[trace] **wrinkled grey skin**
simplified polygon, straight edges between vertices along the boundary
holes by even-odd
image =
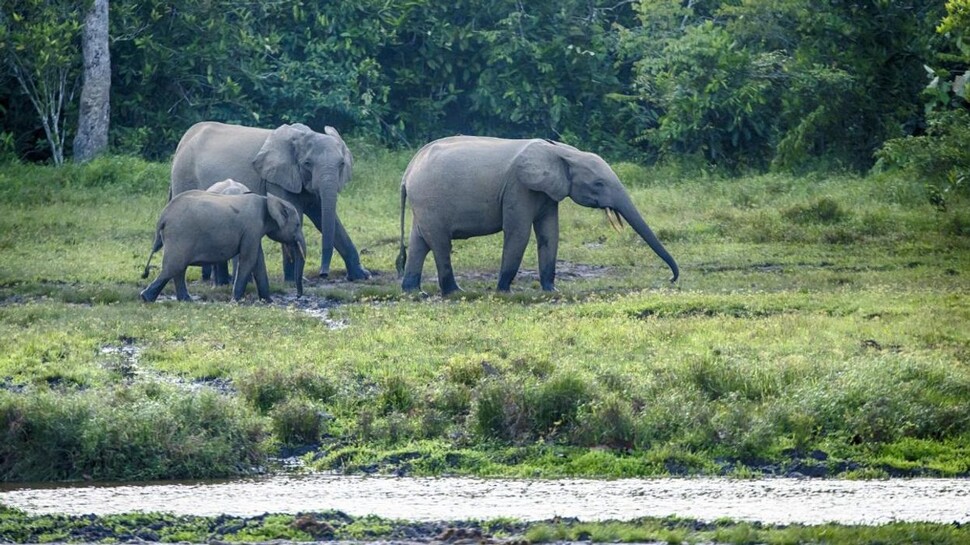
[[[328,277],[333,250],[337,250],[346,264],[348,280],[368,279],[370,273],[361,266],[358,252],[338,217],[336,207],[339,192],[351,178],[353,159],[349,149],[335,129],[328,127],[320,134],[301,124],[283,125],[273,130],[209,122],[203,122],[192,126],[182,137],[173,159],[171,182],[171,195],[194,189],[203,190],[229,177],[261,195],[274,195],[290,203],[302,214],[306,214],[322,234],[322,244],[320,276]],[[298,275],[289,262],[284,261],[285,278],[292,281]]]
[[[157,224],[154,244],[142,277],[147,278],[152,257],[164,245],[165,249],[160,274],[140,295],[145,302],[154,301],[168,281],[174,278],[177,298],[181,301],[191,301],[185,281],[185,271],[188,266],[206,263],[223,262],[238,254],[239,260],[233,288],[233,300],[241,300],[250,277],[255,277],[258,294],[261,299],[270,301],[268,278],[261,248],[262,237],[267,236],[283,245],[287,252],[293,254],[295,263],[301,267],[305,254],[305,242],[302,232],[302,217],[292,205],[276,197],[252,194],[238,195],[224,195],[194,190],[177,194],[163,210]],[[298,278],[296,284],[298,297],[302,295],[302,279]]]
[[[509,291],[530,238],[530,229],[534,230],[537,240],[540,283],[543,290],[553,291],[559,234],[558,205],[567,196],[582,206],[604,209],[615,228],[620,224],[616,214],[623,217],[672,270],[671,283],[680,276],[677,264],[644,221],[616,174],[601,157],[561,143],[542,140],[514,140],[466,136],[437,140],[426,145],[413,157],[403,176],[401,194],[401,253],[398,258],[398,272],[403,275],[403,291],[419,290],[423,265],[427,253],[433,251],[441,293],[446,295],[459,290],[451,264],[452,240],[503,232],[504,239],[498,290]],[[406,259],[404,253],[404,209],[408,196],[412,202],[413,219]]]
[[[229,272],[228,265],[224,262],[220,263],[202,265],[202,280],[208,280],[211,278],[216,285],[226,285],[230,283],[232,279]],[[244,185],[229,178],[214,184],[206,189],[206,192],[229,195],[237,195],[246,194],[252,192]],[[238,268],[238,261],[237,257],[233,257],[233,272]]]

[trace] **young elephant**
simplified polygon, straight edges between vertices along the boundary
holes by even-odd
[[[292,205],[276,197],[253,194],[235,195],[221,195],[198,190],[191,190],[176,195],[164,209],[157,224],[154,244],[142,277],[147,278],[151,257],[164,245],[165,249],[161,270],[158,276],[140,295],[145,302],[154,301],[167,282],[174,277],[177,297],[180,301],[191,300],[185,281],[185,270],[190,265],[225,261],[238,254],[239,258],[233,289],[233,300],[241,300],[250,277],[255,277],[258,294],[261,299],[270,301],[268,279],[260,242],[264,235],[283,244],[294,256],[297,266],[297,295],[302,297],[302,271],[305,258],[306,246],[302,231],[301,216]]]
[[[642,218],[614,171],[596,154],[581,151],[566,144],[538,139],[518,140],[465,136],[457,136],[431,142],[418,151],[409,164],[403,177],[401,192],[401,252],[398,258],[398,272],[403,275],[402,288],[406,291],[419,290],[424,260],[428,252],[433,251],[441,292],[445,295],[460,289],[455,280],[451,262],[452,240],[505,232],[498,290],[508,291],[520,265],[532,228],[537,238],[540,283],[543,290],[553,291],[559,234],[558,203],[568,196],[582,206],[604,209],[613,227],[622,225],[617,215],[625,219],[672,271],[672,282],[678,278],[679,267]],[[404,233],[405,204],[408,196],[412,200],[413,222],[405,260]]]
[[[232,279],[229,273],[228,265],[224,262],[202,265],[202,280],[208,280],[211,278],[216,285],[226,285],[230,283]],[[239,195],[252,193],[248,187],[230,178],[228,178],[214,184],[206,189],[207,192],[228,195]],[[233,272],[238,268],[238,260],[235,256],[233,259]]]

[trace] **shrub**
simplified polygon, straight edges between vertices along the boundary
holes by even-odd
[[[614,393],[604,398],[595,401],[584,407],[577,419],[576,433],[578,442],[585,446],[606,446],[612,448],[632,448],[636,438],[636,427],[631,404]]]
[[[111,391],[58,393],[43,391],[26,396],[0,392],[0,480],[59,480],[87,478],[121,480],[218,477],[242,474],[265,462],[267,434],[262,421],[235,400],[207,391],[187,393],[154,385],[143,387],[119,388]]]
[[[531,418],[527,411],[527,405],[524,387],[520,381],[492,379],[481,382],[473,393],[472,407],[469,417],[469,427],[472,434],[485,439],[494,439],[511,440],[521,437],[525,431],[531,428]]]
[[[312,371],[262,367],[253,370],[237,379],[236,384],[239,391],[248,402],[262,412],[267,412],[280,402],[295,394],[300,394],[311,400],[326,402],[336,393],[336,389],[329,378]]]
[[[326,426],[325,415],[315,403],[305,398],[295,396],[275,405],[269,414],[272,421],[274,434],[283,444],[290,445],[315,444],[319,441],[325,431]]]
[[[558,429],[571,427],[575,423],[578,412],[581,407],[592,399],[591,389],[588,385],[590,379],[574,373],[559,373],[538,385],[529,402],[533,407],[534,417],[533,428],[536,434],[543,435],[554,432]]]

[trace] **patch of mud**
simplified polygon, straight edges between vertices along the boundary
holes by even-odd
[[[340,330],[349,327],[349,321],[335,319],[331,317],[331,310],[336,307],[339,303],[331,299],[304,294],[304,296],[298,298],[295,294],[274,295],[272,306],[288,309],[295,309],[321,321],[331,330]]]
[[[556,264],[556,279],[592,279],[605,277],[613,272],[613,268],[608,266],[587,264],[560,260]],[[482,271],[464,272],[456,271],[456,278],[459,282],[464,279],[489,282],[498,282],[498,270],[486,272]],[[516,275],[516,281],[529,280],[539,282],[539,276],[538,269],[521,268]],[[437,282],[437,277],[430,277],[429,281]]]
[[[205,389],[213,390],[224,395],[234,395],[236,391],[231,380],[219,377],[191,379],[173,376],[151,370],[145,369],[138,364],[144,348],[136,342],[136,338],[121,336],[116,343],[103,344],[99,349],[100,365],[107,370],[118,375],[124,383],[129,385],[139,381],[150,381],[163,383],[175,386],[186,391],[197,391]]]

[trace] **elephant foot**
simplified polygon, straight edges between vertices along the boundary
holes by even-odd
[[[144,302],[149,303],[154,301],[156,297],[151,297],[147,289],[140,292],[140,299]]]
[[[348,270],[347,277],[348,281],[366,280],[371,278],[371,273],[367,269],[361,268],[358,270],[352,271]]]
[[[328,279],[329,277],[329,270],[325,270],[321,269],[318,276],[323,279]]]
[[[442,290],[442,297],[450,297],[459,296],[465,292],[462,289],[456,285],[446,290]]]

